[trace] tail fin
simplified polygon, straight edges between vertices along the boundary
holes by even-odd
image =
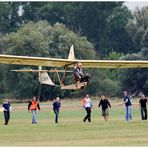
[[[41,84],[44,84],[53,85],[51,86],[55,85],[52,81],[47,73],[48,72],[41,72],[40,75],[39,82],[40,80]]]
[[[75,60],[75,58],[74,49],[73,44],[70,49],[69,55],[68,56],[68,60]]]

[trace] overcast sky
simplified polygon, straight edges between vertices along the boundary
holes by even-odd
[[[148,1],[140,1],[142,2],[138,1],[128,1],[126,2],[125,3],[125,4],[129,9],[133,11],[136,7],[142,8],[143,7],[148,6]]]

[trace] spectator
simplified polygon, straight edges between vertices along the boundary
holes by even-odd
[[[28,112],[30,110],[32,114],[32,124],[37,124],[36,113],[37,110],[40,110],[40,107],[38,102],[36,98],[36,96],[33,96],[32,100],[29,102],[28,107]]]
[[[112,108],[111,107],[110,103],[107,98],[106,99],[104,95],[102,95],[101,98],[100,103],[99,101],[98,107],[102,106],[102,116],[104,117],[105,121],[108,121],[109,112],[108,107]]]
[[[5,122],[4,125],[8,125],[8,124],[10,117],[11,106],[8,100],[9,99],[6,99],[2,106],[2,110],[3,108]]]
[[[141,110],[141,116],[142,120],[147,120],[147,100],[145,96],[146,95],[142,95],[140,100],[139,101],[140,106]]]
[[[61,106],[60,98],[58,97],[54,100],[53,105],[53,110],[55,114],[55,123],[58,123],[59,111],[59,110]]]
[[[126,91],[124,91],[123,94],[123,104],[125,104],[125,117],[126,121],[132,120],[132,116],[131,107],[132,106],[131,99],[128,95]]]
[[[85,98],[84,97],[85,100],[83,106],[85,109],[87,114],[84,118],[83,120],[85,123],[87,119],[90,123],[91,121],[91,110],[93,106],[90,98],[88,94],[87,94]]]

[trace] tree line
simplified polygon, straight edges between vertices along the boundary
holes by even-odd
[[[148,6],[141,9],[137,8],[133,13],[125,6],[123,2],[1,2],[0,9],[0,53],[5,54],[51,57],[60,58],[67,58],[70,46],[74,45],[76,57],[79,59],[110,59],[114,60],[118,59],[133,60],[148,60],[148,12]],[[41,91],[41,96],[43,100],[54,97],[59,94],[62,97],[78,97],[85,93],[89,93],[94,96],[96,95],[105,94],[111,96],[120,95],[121,91],[125,89],[131,93],[137,95],[140,91],[148,95],[148,78],[147,69],[86,69],[85,72],[90,74],[92,78],[91,82],[85,91],[73,94],[71,91],[61,91],[59,88],[43,85]],[[15,69],[24,68],[24,66],[8,65],[1,64],[0,67],[1,71],[0,76],[0,91],[1,97],[28,98],[37,93],[39,89],[38,74],[20,73],[11,72],[10,69]],[[72,82],[72,76],[68,74],[67,79],[68,84]],[[50,74],[55,83],[57,81],[54,74]],[[30,67],[34,69],[38,67]]]

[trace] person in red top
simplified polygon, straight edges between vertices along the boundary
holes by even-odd
[[[36,111],[39,110],[40,110],[39,102],[37,101],[36,96],[33,96],[32,100],[29,102],[28,107],[28,111],[31,111],[32,115],[32,124],[37,124],[36,115]]]

